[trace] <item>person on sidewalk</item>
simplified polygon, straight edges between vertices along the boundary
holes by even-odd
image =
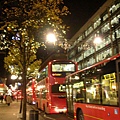
[[[0,93],[0,98],[2,104],[3,102],[3,93]]]
[[[10,95],[7,95],[6,98],[6,102],[9,107],[11,102],[12,104],[12,99]]]

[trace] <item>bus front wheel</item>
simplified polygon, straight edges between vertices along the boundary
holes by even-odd
[[[82,110],[78,110],[77,115],[77,120],[84,120],[84,118]]]

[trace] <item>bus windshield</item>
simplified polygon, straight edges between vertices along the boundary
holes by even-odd
[[[52,65],[52,72],[74,72],[75,70],[75,64],[71,63],[67,64],[69,63],[55,63],[53,64]]]

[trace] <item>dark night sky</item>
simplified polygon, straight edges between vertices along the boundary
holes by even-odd
[[[65,5],[70,9],[68,10],[72,13],[63,19],[66,25],[70,26],[70,28],[66,35],[67,39],[70,39],[80,28],[80,26],[81,28],[83,24],[84,25],[91,16],[102,6],[105,1],[106,3],[106,0],[64,0]],[[0,54],[0,77],[4,75],[3,62],[3,57],[5,56]]]

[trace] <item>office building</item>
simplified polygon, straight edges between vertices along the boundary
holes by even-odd
[[[71,45],[72,45],[68,51],[68,59],[78,62],[78,68],[79,70],[85,68],[94,64],[105,59],[115,55],[119,53],[120,51],[120,0],[107,0],[91,18],[89,19],[69,41]],[[96,39],[96,38],[100,37],[102,41],[99,43],[94,43]]]

